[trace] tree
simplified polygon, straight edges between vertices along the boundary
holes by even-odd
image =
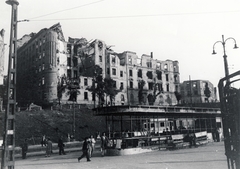
[[[206,96],[205,101],[209,102],[209,97],[211,96],[211,92],[209,87],[208,84],[208,83],[205,84],[205,88],[204,92],[205,96]]]
[[[68,90],[69,91],[65,94],[69,95],[69,97],[68,101],[77,101],[77,95],[81,94],[79,93],[81,92],[77,89],[80,89],[79,84],[79,82],[75,79],[71,79],[70,81],[69,79],[68,85],[66,87]]]
[[[58,80],[57,89],[57,94],[58,102],[59,106],[61,103],[62,95],[65,91],[66,87],[66,85],[64,85],[64,83],[63,76],[59,82]]]
[[[102,68],[100,66],[96,65],[94,66],[93,75],[93,81],[92,86],[87,88],[87,90],[92,92],[92,96],[93,95],[98,97],[98,106],[103,105],[104,101],[104,83],[102,75]]]
[[[98,98],[98,104],[99,106],[104,104],[105,100],[104,97],[106,94],[106,98],[109,97],[111,106],[112,104],[112,103],[115,98],[115,97],[120,90],[116,89],[115,85],[113,84],[117,83],[113,80],[114,79],[108,78],[103,79],[102,74],[102,69],[100,66],[96,65],[94,66],[93,75],[93,82],[91,87],[87,88],[88,91],[91,91],[93,96],[97,96]],[[106,100],[107,102],[107,99]],[[107,106],[107,103],[106,104]]]
[[[157,97],[159,94],[163,93],[163,90],[161,84],[156,82],[156,79],[154,79],[153,88],[153,94],[150,93],[148,96],[149,105],[154,105],[155,102]]]
[[[68,97],[69,95],[68,101],[77,101],[77,95],[81,94],[79,93],[81,92],[77,89],[80,89],[79,84],[79,80],[75,78],[69,79],[71,78],[68,78],[64,75],[58,83],[57,88],[57,94],[59,106],[61,103],[62,95],[66,90],[67,88],[68,90],[66,94]]]
[[[174,93],[177,100],[178,105],[180,100],[181,100],[182,96],[178,91],[177,91],[174,92]]]
[[[115,98],[115,97],[120,90],[117,90],[114,85],[116,83],[113,79],[109,78],[105,78],[104,81],[104,93],[106,94],[106,98],[108,95],[110,99],[110,104],[112,107],[112,103]]]

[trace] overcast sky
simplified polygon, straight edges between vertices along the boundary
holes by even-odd
[[[66,41],[68,37],[79,38],[83,37],[88,40],[95,39],[99,39],[105,41],[107,45],[115,45],[111,48],[117,52],[130,51],[136,52],[139,58],[143,54],[149,54],[153,51],[153,58],[160,60],[175,60],[179,61],[180,73],[180,78],[181,82],[188,80],[190,76],[192,80],[209,80],[216,87],[220,78],[225,77],[223,58],[223,47],[221,43],[216,44],[215,48],[217,53],[216,55],[212,55],[213,44],[217,41],[222,41],[222,35],[226,38],[233,37],[240,47],[240,1],[236,0],[137,0],[38,0],[18,0],[19,4],[18,9],[18,20],[30,19],[30,22],[18,22],[18,40],[24,35],[33,32],[37,32],[43,28],[48,28],[54,24],[60,22]],[[226,53],[228,57],[229,73],[237,72],[240,68],[240,49],[233,49],[235,43],[229,39],[226,44]],[[11,7],[2,0],[0,3],[0,29],[5,29],[5,43],[9,45],[11,9]],[[5,62],[9,59],[7,50]],[[7,72],[7,67],[4,71]]]

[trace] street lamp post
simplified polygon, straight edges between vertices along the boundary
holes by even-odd
[[[213,53],[211,54],[217,54],[215,51],[215,46],[217,43],[221,43],[223,47],[223,53],[224,51],[223,59],[224,57],[224,62],[225,76],[227,77],[229,74],[228,65],[226,51],[225,46],[227,41],[231,39],[232,40],[233,40],[235,44],[234,43],[234,48],[232,49],[236,49],[238,48],[236,42],[236,40],[234,38],[230,37],[225,40],[224,37],[224,35],[222,35],[222,41],[218,41],[214,43],[213,48]]]

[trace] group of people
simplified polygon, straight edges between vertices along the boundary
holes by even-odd
[[[92,156],[93,152],[95,148],[96,141],[94,137],[92,135],[89,137],[85,137],[82,147],[82,154],[79,158],[78,156],[78,161],[79,163],[81,159],[85,157],[86,157],[86,158],[88,162],[92,161],[90,159]]]
[[[86,137],[84,140],[82,147],[82,152],[83,152],[81,156],[78,158],[78,162],[80,162],[81,159],[85,157],[86,157],[86,158],[88,162],[92,161],[89,159],[92,157],[93,151],[95,148],[96,141],[94,137],[91,135],[90,137]],[[101,139],[101,152],[102,156],[104,156],[106,152],[106,149],[108,145],[109,141],[105,133],[103,133],[101,137],[97,136],[99,137],[96,137]]]
[[[46,153],[45,157],[50,157],[53,152],[52,143],[51,139],[49,138],[45,138],[45,137],[44,135],[41,143],[43,147],[43,143],[46,147]],[[66,153],[64,151],[65,144],[63,142],[63,137],[61,136],[58,141],[59,155],[66,155]],[[43,140],[44,139],[46,140]]]
[[[92,134],[90,137],[86,137],[84,140],[82,147],[82,154],[78,159],[78,161],[79,163],[82,158],[86,157],[87,161],[89,162],[95,148],[96,140],[93,136]],[[45,146],[46,148],[46,152],[45,157],[50,157],[53,152],[53,144],[50,138],[43,135],[42,138],[41,143],[42,147]],[[109,140],[108,139],[104,132],[101,137],[97,137],[101,139],[101,150],[102,156],[104,156],[106,152],[106,149],[108,145]],[[63,137],[60,137],[58,141],[59,155],[64,155],[66,154],[64,150],[65,145],[63,142]],[[28,145],[27,140],[26,138],[24,142],[22,145],[22,158],[25,160],[28,149]]]

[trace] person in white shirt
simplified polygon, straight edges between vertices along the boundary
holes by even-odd
[[[90,149],[89,156],[92,157],[93,151],[95,149],[95,145],[96,141],[94,137],[93,136],[92,134],[89,139],[90,141],[91,148]]]

